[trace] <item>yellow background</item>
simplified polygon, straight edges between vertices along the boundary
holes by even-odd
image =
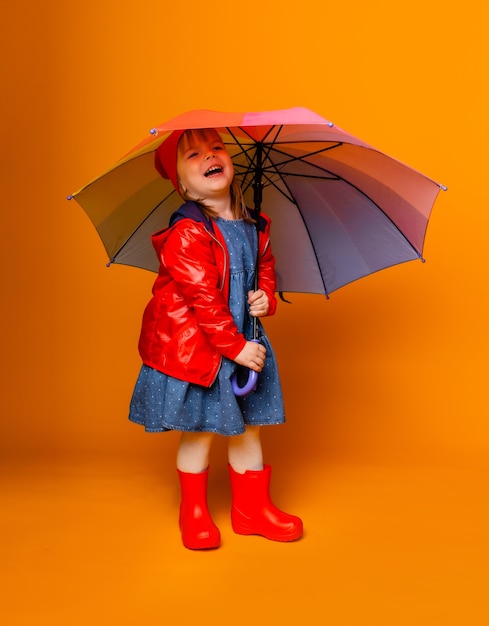
[[[330,4],[318,2],[166,3],[144,0],[128,5],[113,0],[30,1],[12,5],[2,20],[1,310],[2,352],[1,466],[3,570],[5,624],[155,624],[164,623],[237,624],[293,623],[345,625],[486,624],[489,616],[483,594],[488,574],[488,425],[487,160],[488,123],[487,22],[480,2],[349,2]],[[136,341],[154,275],[118,265],[107,270],[104,250],[86,215],[65,197],[113,164],[157,124],[184,111],[201,108],[234,111],[268,110],[303,105],[450,188],[438,198],[427,234],[424,263],[410,263],[367,277],[325,298],[294,295],[266,325],[279,359],[287,407],[288,425],[264,432],[266,459],[274,466],[274,492],[279,503],[304,517],[307,536],[291,546],[232,535],[228,518],[229,493],[225,471],[225,441],[216,442],[212,460],[211,499],[226,542],[220,550],[200,555],[181,548],[176,522],[178,502],[174,465],[177,435],[148,435],[126,421],[127,407],[139,366]]]

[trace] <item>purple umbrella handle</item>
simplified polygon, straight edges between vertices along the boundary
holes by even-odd
[[[239,387],[236,373],[231,378],[231,383],[233,391],[236,396],[242,397],[247,395],[255,390],[257,384],[258,376],[258,372],[253,370],[249,369],[248,377],[247,381],[243,387]],[[254,342],[259,343],[259,341],[255,339]]]
[[[245,396],[252,392],[256,387],[258,377],[258,373],[255,371],[250,369],[249,372],[248,380],[243,387],[239,387],[237,380],[236,374],[233,375],[231,379],[232,388],[235,395],[240,397]]]

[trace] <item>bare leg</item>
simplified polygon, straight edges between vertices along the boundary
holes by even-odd
[[[191,473],[200,473],[206,470],[209,464],[209,455],[214,433],[205,433],[183,432],[181,438],[177,456],[177,469],[182,472]]]
[[[242,474],[248,470],[263,470],[263,456],[260,435],[260,426],[246,426],[246,432],[241,435],[234,436],[229,439],[228,452],[228,457],[229,463],[235,472]]]

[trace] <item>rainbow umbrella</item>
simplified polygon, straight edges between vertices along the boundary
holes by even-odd
[[[111,263],[118,263],[158,271],[158,261],[152,247],[150,235],[168,224],[170,216],[183,202],[168,180],[163,179],[154,167],[154,152],[173,130],[192,128],[215,128],[220,134],[231,156],[249,206],[264,210],[273,221],[272,246],[275,257],[279,292],[328,294],[348,283],[384,268],[423,257],[423,247],[430,213],[442,185],[348,133],[305,107],[265,112],[231,113],[204,110],[185,113],[152,129],[146,138],[110,169],[72,195],[91,219],[104,245]]]

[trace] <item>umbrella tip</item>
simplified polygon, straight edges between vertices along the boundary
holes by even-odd
[[[329,121],[327,125],[329,126],[327,127],[333,127],[334,125],[334,123],[330,121]]]
[[[158,130],[155,128],[151,128],[149,132],[153,135],[156,136],[158,135]]]
[[[72,200],[74,196],[71,194],[67,196],[67,200]]]
[[[441,190],[446,191],[448,190],[448,187],[444,185],[440,185]]]

